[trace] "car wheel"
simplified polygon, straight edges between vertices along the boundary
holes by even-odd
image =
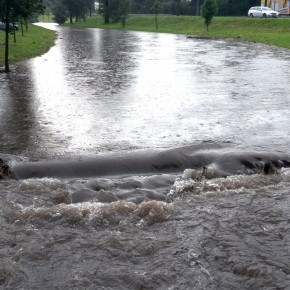
[[[250,16],[252,19],[254,17],[252,13],[251,12]]]
[[[267,17],[265,13],[263,14],[263,18],[266,18]]]

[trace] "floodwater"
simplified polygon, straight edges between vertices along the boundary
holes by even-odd
[[[58,36],[55,46],[43,56],[13,65],[9,74],[0,74],[0,121],[1,158],[8,162],[13,172],[13,176],[0,182],[1,225],[0,252],[0,289],[289,289],[290,281],[290,189],[289,129],[290,117],[289,71],[290,51],[265,45],[229,40],[194,39],[179,35],[92,29],[56,28]]]

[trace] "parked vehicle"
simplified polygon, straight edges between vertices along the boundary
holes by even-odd
[[[274,18],[278,17],[279,13],[267,7],[257,6],[253,7],[251,7],[248,12],[248,16],[251,17],[263,17],[265,18],[270,17]]]
[[[13,26],[13,24],[9,24],[9,27],[10,31],[16,30],[17,32],[18,28],[18,25],[14,24]],[[6,24],[2,22],[0,22],[0,31],[5,31],[6,29]]]

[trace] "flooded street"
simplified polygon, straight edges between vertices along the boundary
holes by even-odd
[[[0,137],[4,152],[38,158],[83,154],[134,149],[171,148],[191,144],[198,144],[208,141],[221,144],[231,144],[236,148],[255,150],[268,150],[287,149],[289,130],[285,124],[289,124],[289,96],[287,88],[290,73],[288,67],[290,58],[288,52],[256,44],[242,43],[234,41],[213,41],[188,39],[184,36],[89,29],[85,30],[73,30],[69,28],[59,29],[59,38],[56,45],[45,55],[17,65],[8,76],[1,75],[2,91]]]
[[[0,241],[0,289],[272,289],[289,289],[290,281],[290,213],[290,156],[289,152],[290,116],[289,72],[290,54],[288,50],[263,45],[232,40],[216,40],[194,39],[181,35],[93,29],[76,29],[57,27],[58,38],[54,47],[45,55],[11,66],[11,74],[0,74],[0,121],[1,158],[8,162],[13,172],[13,178],[0,180],[0,222],[2,230]]]

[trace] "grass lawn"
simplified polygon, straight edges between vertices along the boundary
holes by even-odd
[[[114,24],[109,24],[105,25],[102,18],[98,16],[88,17],[85,22],[81,22],[70,24],[64,24],[76,27],[85,27],[111,29],[122,29],[142,31],[160,32],[180,34],[185,34],[197,36],[236,38],[269,44],[287,48],[290,48],[290,18],[260,18],[238,17],[214,17],[212,24],[209,28],[209,32],[207,34],[203,19],[197,16],[158,16],[158,30],[156,29],[154,16],[129,16],[124,29],[120,23]]]
[[[10,63],[31,58],[32,57],[41,55],[49,50],[49,49],[54,43],[56,35],[55,36],[55,31],[48,30],[31,24],[29,24],[27,32],[24,27],[24,35],[22,36],[21,30],[19,26],[19,31],[16,32],[16,41],[15,43],[13,35],[10,35],[10,48],[9,57]],[[4,67],[5,39],[5,32],[0,31],[0,67]]]

